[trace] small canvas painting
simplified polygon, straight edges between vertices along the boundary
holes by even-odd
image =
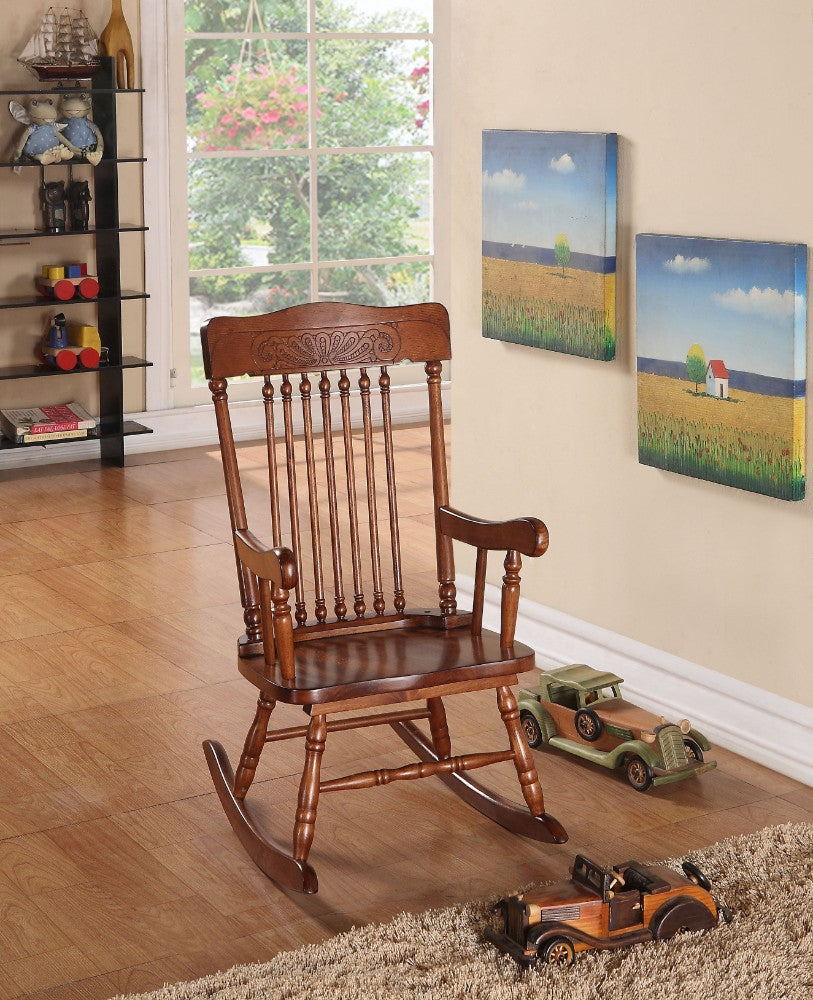
[[[606,361],[615,358],[616,191],[617,135],[601,133],[487,130],[483,134],[482,330],[485,337]]]
[[[806,384],[806,295],[807,247],[803,245],[638,234],[636,242],[638,427],[639,462],[646,465],[787,500],[800,500],[805,496],[804,441],[804,411]]]

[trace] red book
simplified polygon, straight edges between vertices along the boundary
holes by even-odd
[[[84,429],[89,430],[95,427],[96,420],[76,402],[66,404],[11,410],[0,410],[0,429],[9,438],[16,441],[25,436],[63,432]]]

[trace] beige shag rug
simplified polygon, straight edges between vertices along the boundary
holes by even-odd
[[[541,967],[526,972],[481,939],[493,900],[419,913],[402,914],[387,923],[351,930],[320,944],[281,954],[266,964],[240,966],[217,975],[139,995],[138,1000],[396,1000],[611,1000],[811,1000],[813,996],[813,824],[786,824],[724,841],[688,856],[710,877],[715,896],[733,909],[733,921],[706,932],[682,935],[669,941],[643,944],[620,950],[582,953],[570,968]],[[679,870],[679,860],[666,862]]]

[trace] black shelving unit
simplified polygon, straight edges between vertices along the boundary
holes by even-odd
[[[147,299],[147,292],[121,289],[121,234],[146,232],[146,226],[121,223],[119,216],[119,164],[146,162],[144,157],[119,157],[117,146],[117,99],[119,95],[143,93],[142,89],[120,90],[114,86],[114,60],[105,58],[90,87],[93,103],[93,119],[104,137],[104,156],[97,166],[88,168],[92,177],[95,224],[85,232],[48,233],[34,228],[28,231],[8,230],[0,232],[0,246],[42,238],[58,239],[63,236],[85,236],[95,241],[96,272],[102,293],[95,299],[77,298],[66,303],[40,296],[0,299],[0,310],[36,307],[72,307],[85,304],[95,305],[102,346],[107,349],[108,362],[97,369],[66,372],[34,364],[0,367],[0,381],[33,378],[97,376],[99,386],[99,422],[89,438],[99,440],[102,463],[124,466],[124,438],[134,434],[152,433],[149,427],[124,419],[123,374],[125,370],[151,367],[152,363],[143,358],[122,355],[122,302]],[[0,96],[44,94],[62,95],[76,92],[77,86],[0,91]],[[19,446],[0,438],[0,449],[49,447],[49,443]],[[83,165],[80,160],[45,167],[50,172]],[[3,162],[0,167],[18,166],[43,168],[36,162],[18,164]],[[50,443],[71,444],[71,440]]]
[[[46,296],[38,295],[16,298],[0,299],[0,309],[14,309],[34,307],[71,307],[87,303],[99,303],[114,300],[124,301],[139,299],[145,299],[149,297],[146,293],[129,290],[122,290],[118,295],[103,295],[91,298],[76,297],[66,302]]]

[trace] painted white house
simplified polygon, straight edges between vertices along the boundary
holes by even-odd
[[[729,373],[723,361],[721,360],[710,360],[707,365],[706,374],[706,389],[707,395],[718,398],[727,399],[729,394]]]

